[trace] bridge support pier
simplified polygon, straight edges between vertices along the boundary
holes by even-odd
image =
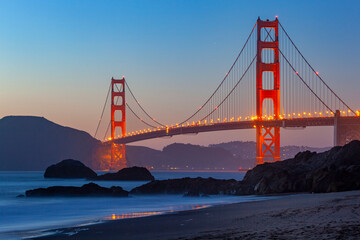
[[[112,78],[111,83],[112,92],[111,97],[111,140],[114,140],[116,136],[115,133],[116,128],[121,128],[121,137],[125,137],[126,134],[125,129],[126,125],[125,106],[125,78],[120,79],[116,79]],[[111,148],[111,159],[109,165],[109,170],[118,170],[127,167],[126,155],[125,148],[125,144],[118,144],[112,143]],[[115,112],[120,112],[120,115],[115,117]]]
[[[358,118],[342,118],[339,110],[337,110],[335,114],[334,125],[334,146],[342,146],[352,141],[353,140],[360,140],[360,122]]]

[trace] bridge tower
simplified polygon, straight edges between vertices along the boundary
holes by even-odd
[[[114,140],[116,136],[116,131],[115,133],[116,128],[121,128],[121,136],[125,138],[126,128],[125,130],[126,125],[125,106],[125,79],[124,77],[121,79],[117,79],[111,78],[111,90],[112,88],[111,97],[111,140]],[[127,163],[125,153],[125,144],[118,144],[112,143],[111,148],[111,158],[109,166],[109,170],[118,170],[127,167]],[[115,113],[119,112],[119,114]]]
[[[256,76],[256,107],[258,123],[256,126],[257,138],[257,155],[256,164],[263,164],[265,160],[276,161],[280,160],[280,127],[263,127],[261,121],[263,118],[263,104],[265,99],[271,99],[273,104],[274,116],[275,119],[279,119],[281,114],[280,109],[280,75],[279,54],[278,27],[279,23],[277,18],[273,21],[263,21],[258,18],[257,23],[257,53]],[[273,76],[273,87],[269,89],[263,89],[263,73],[270,72]],[[266,62],[263,61],[263,50],[268,49],[273,51],[274,61]],[[273,31],[274,38],[269,35]]]

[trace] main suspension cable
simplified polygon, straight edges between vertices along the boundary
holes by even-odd
[[[204,107],[212,98],[220,88],[223,84],[227,78],[229,74],[232,70],[242,53],[246,46],[248,42],[254,31],[257,24],[256,22],[255,24],[243,47],[232,65],[227,73],[221,82],[215,90],[211,95],[199,109],[189,117],[185,120],[180,123],[179,125],[181,125],[186,122],[192,118],[204,108]]]
[[[151,120],[160,125],[164,127],[165,127],[165,125],[157,121],[156,119],[149,115],[147,111],[145,111],[145,110],[136,98],[130,88],[127,83],[127,81],[125,81],[125,83],[130,93],[136,102],[137,104],[141,109]]]
[[[208,117],[220,107],[232,93],[244,77],[254,62],[255,58],[256,60],[257,55],[256,55],[251,62],[241,77],[235,85],[227,95],[220,103],[219,105],[214,108],[211,112],[200,120],[201,121],[205,120]]]
[[[103,107],[101,115],[94,135],[94,138],[96,138],[97,134],[98,131],[103,117],[106,106],[109,96],[109,94],[111,89],[111,85],[110,83],[109,87],[105,101],[105,103]]]
[[[286,57],[283,53],[279,47],[278,49],[279,51],[289,65],[292,69],[305,85],[317,98],[326,108],[332,112],[334,111],[318,96],[310,87],[304,80],[300,75],[298,71],[296,71],[296,70]],[[270,38],[271,38],[273,42],[274,40],[271,35]],[[263,28],[265,29],[265,31],[269,33],[266,29],[267,28]]]
[[[292,39],[290,37],[287,32],[279,21],[279,24],[281,28],[292,44],[297,51],[306,63],[316,75],[322,82],[331,92],[337,99],[341,101],[341,103],[345,105],[354,115],[356,115],[355,111],[351,108],[335,93],[328,85],[320,76],[310,64],[297,47],[294,43]]]

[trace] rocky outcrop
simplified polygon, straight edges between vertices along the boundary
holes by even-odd
[[[231,195],[238,194],[239,182],[233,179],[229,180],[220,180],[212,178],[185,178],[179,179],[159,180],[153,181],[131,190],[130,194],[183,194],[186,196],[196,196],[213,195],[224,194]]]
[[[76,160],[68,159],[66,159],[56,164],[52,165],[45,170],[44,177],[47,178],[95,178],[97,175],[94,171],[86,166],[81,162]]]
[[[126,168],[122,169],[115,173],[106,173],[106,174],[91,178],[91,179],[95,180],[99,180],[120,181],[152,181],[155,179],[154,178],[150,172],[146,168],[142,167],[132,167],[130,168]]]
[[[181,194],[195,196],[221,194],[239,195],[258,194],[269,194],[309,192],[314,192],[318,193],[356,190],[360,190],[360,142],[356,140],[342,147],[335,147],[328,151],[318,154],[314,152],[307,151],[298,153],[293,159],[259,165],[246,173],[243,181],[229,180],[219,180],[211,178],[206,179],[200,178],[188,178],[153,181],[132,190],[130,194]]]
[[[242,185],[253,186],[253,194],[281,193],[300,192],[328,192],[354,190],[360,189],[360,142],[356,140],[342,147],[335,147],[328,151],[319,154],[309,151],[298,153],[295,158],[278,162],[265,164],[257,166],[252,170],[248,171],[242,182]]]
[[[120,187],[114,187],[108,188],[102,187],[94,183],[84,184],[82,187],[59,186],[55,186],[46,188],[40,188],[26,191],[26,197],[52,197],[56,196],[69,197],[79,197],[83,196],[90,197],[102,197],[106,196],[113,197],[128,197],[128,192],[124,190]]]

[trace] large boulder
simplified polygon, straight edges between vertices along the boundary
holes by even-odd
[[[328,151],[319,154],[307,151],[299,153],[292,159],[282,161],[273,163],[266,163],[255,167],[254,169],[247,172],[241,184],[244,186],[249,186],[250,192],[245,193],[250,194],[289,193],[292,192],[328,192],[354,190],[360,189],[360,141],[356,140],[342,147],[335,147]]]
[[[134,194],[183,194],[187,196],[193,196],[212,195],[225,194],[232,195],[237,194],[239,187],[239,182],[233,179],[229,180],[220,180],[212,178],[188,178],[175,179],[163,180],[156,180],[135,188],[129,193]]]
[[[52,197],[56,196],[69,197],[79,197],[83,196],[90,197],[88,196],[95,197],[102,197],[106,196],[115,197],[128,197],[128,192],[124,190],[120,187],[114,187],[108,188],[102,187],[94,183],[88,183],[81,187],[63,186],[56,186],[45,188],[40,188],[26,191],[26,197]]]
[[[44,177],[47,178],[95,178],[97,175],[93,170],[86,166],[81,162],[76,160],[68,159],[66,159],[56,164],[52,165],[45,170]]]
[[[126,168],[122,169],[115,173],[106,173],[106,174],[94,177],[93,180],[99,180],[120,181],[152,181],[155,179],[154,178],[150,172],[146,168],[142,167],[129,167],[131,168]]]

